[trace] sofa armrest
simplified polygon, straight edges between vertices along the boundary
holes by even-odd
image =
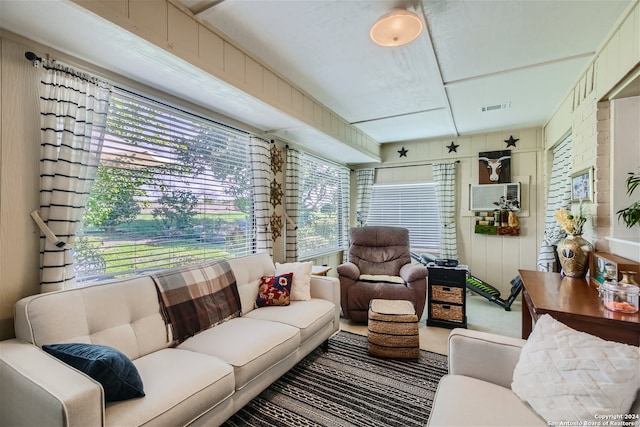
[[[0,341],[0,412],[3,425],[39,425],[73,427],[94,426],[104,426],[104,397],[102,388],[99,383],[44,352],[40,348],[16,339]]]
[[[311,298],[317,298],[324,299],[335,304],[336,309],[335,326],[339,329],[341,300],[340,287],[340,283],[337,278],[328,276],[319,276],[311,275]]]
[[[449,374],[463,375],[490,382],[510,389],[514,370],[519,358],[522,346],[527,341],[520,339],[483,332],[457,328],[452,331],[449,336]]]

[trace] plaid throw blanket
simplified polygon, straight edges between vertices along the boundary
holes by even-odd
[[[172,330],[174,340],[179,343],[201,331],[226,320],[241,315],[241,304],[234,274],[227,261],[215,261],[208,263],[183,267],[162,271],[151,275],[156,285],[165,321]]]

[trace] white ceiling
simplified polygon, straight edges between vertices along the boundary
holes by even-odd
[[[550,117],[626,9],[635,0],[511,0],[487,1],[415,0],[405,4],[389,0],[180,0],[186,7],[237,42],[246,51],[380,143],[433,138],[442,138],[474,133],[542,126]],[[276,130],[302,145],[313,139],[315,150],[331,158],[351,163],[371,162],[372,158],[352,149],[193,67],[187,63],[66,1],[0,0],[0,26],[63,52],[198,104],[265,131]],[[378,17],[397,6],[403,6],[418,13],[426,23],[426,29],[419,38],[405,46],[387,49],[376,45],[369,40],[369,29]],[[510,102],[509,109],[483,112],[481,107]]]
[[[331,109],[378,141],[385,142],[429,138],[544,125],[631,1],[525,1],[436,1],[426,0],[409,2],[408,8],[423,18],[428,30],[409,45],[393,48],[376,46],[369,38],[369,30],[377,18],[400,4],[396,0],[356,1],[308,1],[180,0],[183,4]],[[482,112],[481,107],[505,103],[512,104],[508,110]]]

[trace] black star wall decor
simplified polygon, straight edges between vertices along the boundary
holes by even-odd
[[[511,147],[516,147],[516,142],[520,140],[518,139],[514,139],[512,135],[509,136],[511,137],[507,140],[505,140],[503,141],[507,143],[506,148],[513,146]]]
[[[457,154],[457,147],[458,149],[459,145],[455,144],[453,140],[449,146],[447,146],[448,150],[448,153],[456,152]]]
[[[398,149],[399,157],[407,157],[408,150],[403,147],[401,148],[403,149],[399,150]]]

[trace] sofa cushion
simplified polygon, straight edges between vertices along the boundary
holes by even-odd
[[[291,305],[284,307],[266,307],[255,310],[245,316],[248,318],[266,320],[282,323],[296,327],[300,330],[300,337],[302,343],[306,342],[308,338],[312,337],[326,325],[331,323],[335,315],[336,308],[334,304],[328,301],[321,299],[312,299],[308,301],[291,301]]]
[[[300,340],[303,344],[308,338],[313,336],[325,326],[330,323],[335,316],[336,306],[331,302],[321,299],[314,298],[307,301],[291,301],[291,305],[284,307],[265,307],[258,310],[254,310],[246,316],[248,318],[266,320],[283,323],[289,325],[294,326],[300,330]]]
[[[122,353],[116,349],[108,346],[78,343],[43,345],[41,349],[84,373],[100,383],[104,389],[106,402],[118,401],[145,396],[142,380],[134,364]]]
[[[144,382],[146,394],[145,398],[107,404],[105,426],[137,426],[150,424],[171,426],[185,424],[185,420],[194,420],[207,411],[231,401],[229,397],[233,394],[235,383],[232,367],[219,359],[203,354],[172,348],[158,351],[135,360],[134,362]]]
[[[138,276],[84,287],[61,291],[44,293],[21,299],[15,306],[15,325],[16,337],[40,347],[45,344],[70,343],[89,343],[109,346],[119,350],[132,360],[168,346],[167,329],[161,314],[156,288],[150,276]]]
[[[284,274],[271,276],[262,276],[255,303],[256,307],[277,306],[288,306],[290,303],[290,295],[293,273],[288,273]]]
[[[522,426],[544,426],[548,425],[539,417],[509,389],[484,381],[461,375],[445,375],[439,382],[428,424],[430,426],[454,426],[458,427],[469,426],[477,427],[484,426],[507,426],[511,427]]]
[[[178,348],[202,353],[218,357],[233,366],[236,383],[236,389],[241,389],[252,380],[296,351],[300,344],[300,334],[297,328],[282,323],[242,317],[232,319],[215,327],[202,332],[180,344]]]
[[[278,263],[275,264],[276,271],[275,274],[278,275],[289,272],[293,272],[293,279],[291,291],[291,300],[296,300],[305,301],[311,299],[311,295],[310,290],[311,286],[310,282],[312,273],[313,262],[309,261],[308,262]]]
[[[572,329],[548,315],[543,315],[537,321],[535,327],[522,350],[514,371],[512,389],[522,400],[530,404],[535,411],[550,423],[560,421],[597,421],[607,415],[627,414],[640,387],[640,351],[638,347],[604,340],[598,337]]]
[[[275,267],[271,257],[267,252],[262,252],[256,254],[230,259],[228,261],[235,275],[239,294],[241,299],[242,309],[243,315],[254,309],[255,302],[259,284],[262,276],[274,275]]]

